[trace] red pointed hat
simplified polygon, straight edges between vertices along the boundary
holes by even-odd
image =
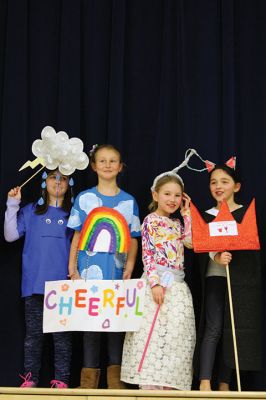
[[[206,223],[193,203],[190,204],[192,219],[192,225],[193,247],[195,252],[225,251],[236,250],[256,250],[260,249],[260,245],[256,220],[255,203],[255,199],[253,199],[246,212],[241,223],[237,223],[233,217],[229,209],[226,201],[223,201],[218,214],[211,223]]]

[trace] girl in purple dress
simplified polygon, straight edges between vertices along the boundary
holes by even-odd
[[[4,232],[5,238],[8,242],[12,242],[24,236],[24,244],[22,258],[22,296],[25,301],[25,316],[26,334],[24,344],[24,374],[20,376],[24,381],[20,387],[37,387],[39,378],[39,373],[41,366],[42,348],[44,336],[42,329],[43,309],[43,300],[45,281],[64,280],[68,275],[68,259],[72,234],[70,229],[66,227],[71,206],[71,183],[68,177],[56,170],[43,173],[42,196],[37,203],[31,203],[20,209],[21,195],[21,187],[15,187],[8,192],[7,207],[5,215]],[[54,370],[55,378],[51,382],[51,387],[67,388],[69,384],[71,356],[71,337],[69,332],[53,333],[54,351]]]

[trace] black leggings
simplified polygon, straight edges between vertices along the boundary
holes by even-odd
[[[44,335],[42,328],[43,318],[43,295],[33,295],[25,298],[25,313],[26,335],[24,343],[24,370],[25,376],[30,371],[32,375],[31,379],[37,384],[39,379],[39,372],[41,367],[42,351]],[[54,378],[63,382],[69,385],[71,357],[71,332],[59,332],[57,333],[53,333],[54,351],[54,364],[55,374]]]
[[[205,295],[205,328],[200,351],[200,380],[204,379],[211,380],[212,376],[213,370],[217,347],[223,331],[224,315],[224,309],[226,290],[226,278],[217,276],[215,276],[206,278]],[[228,367],[224,364],[223,356],[221,351],[219,361],[218,382],[230,383],[232,369]]]

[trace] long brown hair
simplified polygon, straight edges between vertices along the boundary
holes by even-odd
[[[44,201],[45,202],[41,205],[40,206],[37,202],[36,205],[35,214],[40,215],[41,215],[46,213],[49,206],[49,195],[46,187],[41,190],[41,195]],[[68,187],[66,192],[64,196],[63,202],[61,208],[69,214],[72,206],[72,204],[71,200],[73,197],[72,189],[68,182]],[[52,170],[48,172],[47,173],[47,177],[57,172],[59,172],[57,168],[56,170]],[[69,179],[71,178],[67,176],[68,180]]]

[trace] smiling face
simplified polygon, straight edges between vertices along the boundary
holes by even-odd
[[[217,202],[217,204],[221,203],[224,200],[226,200],[228,204],[232,204],[234,201],[234,195],[240,190],[241,184],[237,182],[235,182],[233,178],[222,169],[216,169],[211,173],[210,182],[210,191],[212,196]]]
[[[159,190],[152,193],[153,199],[158,205],[156,211],[157,215],[165,216],[169,217],[169,215],[175,212],[180,206],[182,199],[182,195],[183,193],[182,188],[176,181],[170,181],[160,186]]]
[[[112,149],[107,148],[103,148],[99,150],[98,150],[95,155],[95,162],[92,163],[92,167],[95,172],[97,173],[99,179],[100,178],[106,180],[111,180],[116,178],[119,173],[122,169],[123,165],[121,162],[120,158],[120,154],[116,151]]]

